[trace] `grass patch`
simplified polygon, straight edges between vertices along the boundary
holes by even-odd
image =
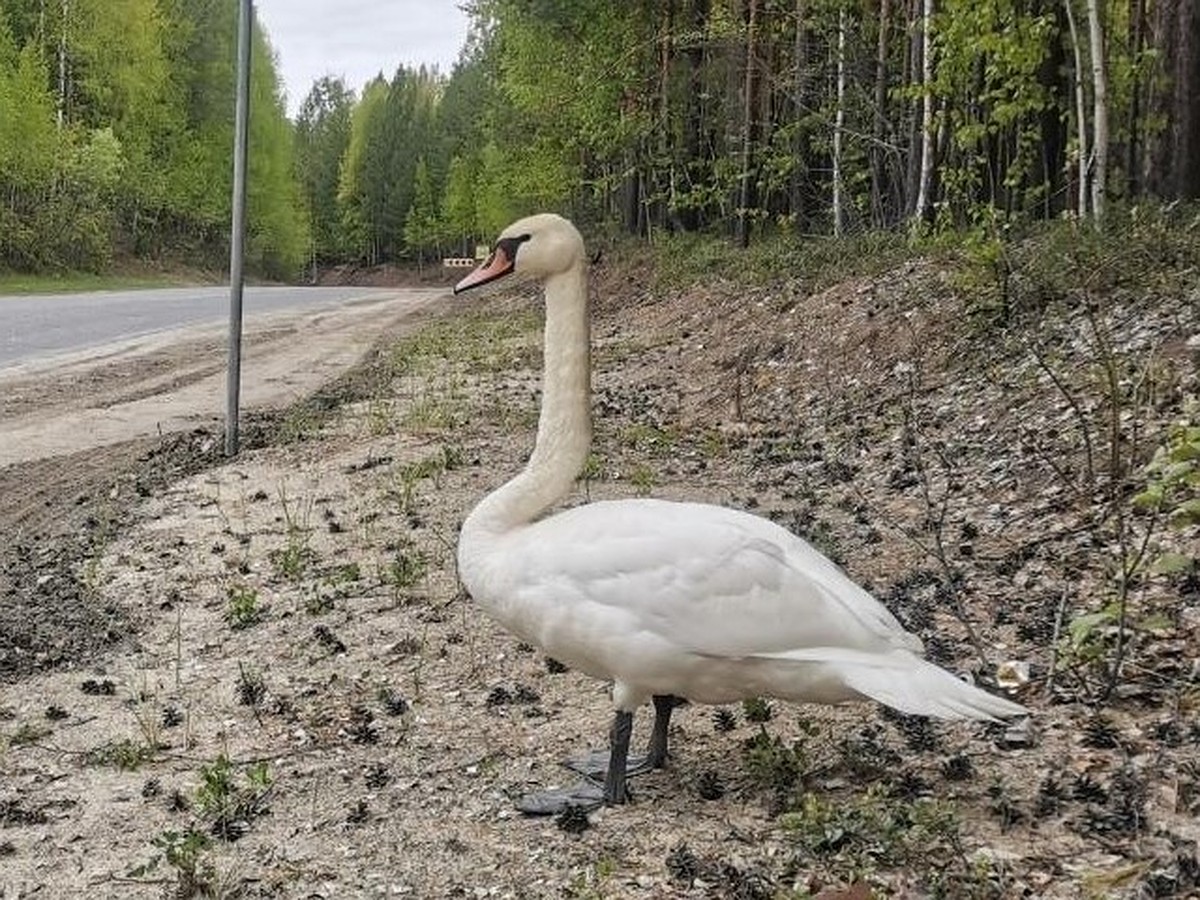
[[[1021,321],[1031,321],[1056,304],[1079,304],[1091,298],[1125,294],[1141,297],[1146,304],[1194,292],[1197,270],[1200,266],[1200,206],[1177,204],[1167,206],[1151,205],[1112,209],[1104,231],[1069,219],[1039,223],[1016,234],[980,232],[969,236],[946,235],[944,248],[956,265],[955,286],[965,297],[972,324],[982,333]],[[937,250],[940,242],[936,238],[931,245]]]
[[[262,604],[257,590],[244,585],[233,585],[228,588],[225,618],[230,627],[236,630],[246,629],[262,621],[265,610]]]
[[[806,292],[816,292],[847,278],[881,273],[916,255],[905,234],[879,231],[839,238],[824,236],[779,234],[760,238],[744,250],[724,238],[709,235],[685,234],[664,235],[656,241],[652,251],[659,288],[680,289],[716,279],[749,286],[782,279],[799,281]]]
[[[149,744],[126,738],[108,742],[89,751],[86,756],[86,762],[91,765],[112,767],[125,771],[136,771],[144,763],[152,759],[157,748]]]
[[[401,591],[413,588],[424,579],[428,571],[428,560],[424,552],[419,549],[406,545],[397,548],[391,560],[384,571],[382,581],[397,590]]]
[[[195,811],[209,823],[209,832],[223,840],[234,841],[246,833],[254,820],[266,812],[266,801],[271,789],[272,781],[267,764],[260,762],[248,766],[240,774],[228,757],[222,754],[210,765],[201,766],[201,783],[196,792],[194,805]]]
[[[195,280],[166,274],[156,275],[148,274],[138,275],[100,274],[81,272],[71,272],[42,275],[0,272],[0,294],[44,294],[48,295],[108,290],[132,290],[136,289],[187,286],[194,284]]]
[[[521,367],[535,368],[540,365],[541,317],[537,304],[532,303],[526,310],[497,312],[473,312],[437,321],[395,344],[387,358],[388,369],[394,377],[430,374],[439,371],[448,363],[462,364],[466,372],[475,374],[502,372]]]

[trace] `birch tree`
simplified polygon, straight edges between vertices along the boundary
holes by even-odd
[[[1104,35],[1100,15],[1099,0],[1087,0],[1093,91],[1093,155],[1094,164],[1091,184],[1092,210],[1096,223],[1104,223],[1107,182],[1109,130],[1108,119],[1108,91],[1105,64]]]
[[[846,65],[846,12],[844,6],[838,10],[836,65],[836,107],[833,140],[832,204],[834,236],[840,237],[843,229],[843,185],[842,162],[843,134],[845,123]]]
[[[1088,155],[1088,133],[1086,109],[1086,94],[1083,75],[1082,54],[1072,6],[1072,0],[1064,0],[1064,6],[1069,29],[1069,37],[1072,49],[1074,65],[1072,76],[1074,90],[1078,162],[1077,216],[1081,219],[1087,218],[1088,212],[1089,182],[1090,165]]]
[[[931,193],[934,157],[934,129],[933,118],[934,90],[934,71],[932,57],[932,35],[934,7],[934,0],[923,0],[921,24],[922,106],[921,129],[921,160],[914,220],[919,224],[928,219],[932,202]]]

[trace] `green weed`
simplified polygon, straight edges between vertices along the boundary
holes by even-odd
[[[264,610],[257,590],[245,585],[231,585],[227,591],[227,601],[225,615],[226,622],[235,630],[243,630],[261,622],[264,615]]]
[[[94,766],[104,766],[113,767],[125,771],[136,771],[145,762],[152,759],[158,747],[142,742],[138,742],[128,738],[124,738],[106,743],[89,751],[85,758],[87,763]]]

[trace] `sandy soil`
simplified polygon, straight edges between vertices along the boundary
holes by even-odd
[[[25,589],[28,622],[0,671],[0,897],[846,897],[1184,897],[1197,895],[1200,792],[1199,590],[1194,582],[1157,578],[1139,587],[1139,613],[1163,615],[1130,649],[1120,696],[1098,709],[1093,671],[1081,661],[1049,678],[1059,627],[1103,593],[1112,537],[1086,519],[1055,464],[1074,457],[1060,395],[1016,349],[972,353],[957,304],[935,268],[925,267],[800,299],[790,289],[660,296],[634,279],[597,307],[596,460],[570,502],[642,494],[708,500],[755,510],[809,536],[924,636],[934,658],[954,670],[988,679],[1002,660],[1028,662],[1033,678],[1016,694],[1035,710],[1034,726],[1017,734],[984,726],[950,726],[882,714],[877,708],[685,707],[676,713],[671,766],[637,781],[633,805],[560,820],[522,818],[512,807],[521,793],[569,780],[559,760],[603,739],[609,715],[605,686],[556,666],[487,621],[460,592],[452,560],[457,526],[472,504],[523,462],[535,424],[540,344],[529,295],[464,306],[397,334],[306,402],[254,421],[241,457],[221,461],[211,423],[177,434],[3,468],[4,489],[18,492],[21,536],[5,560],[6,592]],[[1131,356],[1151,348],[1173,374],[1172,399],[1140,424],[1157,430],[1198,383],[1187,360],[1161,352],[1200,327],[1188,300],[1160,315],[1113,313],[1113,327]],[[933,533],[947,540],[948,583],[931,551]],[[972,623],[988,665],[974,659],[963,620]],[[102,379],[114,397],[138,392]]]

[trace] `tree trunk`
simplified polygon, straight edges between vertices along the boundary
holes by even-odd
[[[689,43],[686,55],[688,62],[688,85],[684,131],[684,148],[683,171],[690,191],[693,179],[698,180],[704,177],[707,167],[702,159],[702,143],[701,139],[703,123],[701,100],[704,85],[705,37],[709,12],[709,0],[693,0],[692,13],[693,41]],[[697,230],[703,222],[702,212],[692,200],[680,213],[680,219],[684,230]]]
[[[1087,0],[1089,31],[1089,40],[1092,64],[1093,88],[1093,132],[1094,168],[1092,184],[1092,209],[1094,218],[1098,224],[1102,224],[1105,217],[1108,147],[1109,135],[1107,86],[1104,49],[1104,37],[1100,19],[1099,0]]]
[[[920,171],[920,133],[922,104],[915,100],[906,105],[904,126],[906,139],[905,168],[903,186],[903,212],[905,219],[915,215]],[[906,34],[904,68],[901,79],[905,86],[911,88],[919,84],[920,54],[921,43],[919,21],[922,0],[908,0],[906,11]]]
[[[1073,82],[1075,97],[1076,127],[1078,146],[1078,180],[1077,213],[1079,219],[1086,219],[1088,214],[1089,178],[1089,170],[1086,105],[1086,94],[1083,77],[1082,56],[1071,0],[1064,0],[1064,6],[1068,23],[1074,62]]]
[[[1180,50],[1175,66],[1176,102],[1175,119],[1179,137],[1177,160],[1177,193],[1180,199],[1200,199],[1200,76],[1200,0],[1182,0],[1180,22]]]
[[[1152,151],[1147,154],[1145,173],[1148,188],[1164,199],[1192,199],[1200,197],[1200,94],[1195,89],[1200,80],[1200,0],[1161,0],[1156,6],[1153,46],[1159,51],[1164,78],[1147,112],[1168,124],[1151,142]]]
[[[792,87],[793,93],[793,118],[796,125],[792,148],[793,159],[790,180],[790,193],[789,210],[797,228],[802,230],[806,214],[805,189],[808,161],[808,142],[805,128],[799,124],[804,117],[809,83],[808,32],[805,24],[806,10],[806,0],[796,0],[795,13],[796,20],[793,53],[794,74]]]
[[[675,12],[675,0],[668,0],[661,32],[658,65],[658,101],[655,157],[657,164],[653,166],[653,182],[655,186],[654,213],[651,217],[651,222],[662,227],[670,222],[674,226],[675,192],[675,162],[672,144],[672,135],[670,109],[670,76],[674,55],[673,29]],[[665,193],[661,181],[664,174],[660,167],[667,165]]]
[[[1142,111],[1142,85],[1138,63],[1141,59],[1144,50],[1146,10],[1144,0],[1129,0],[1130,56],[1134,64],[1132,68],[1125,162],[1126,193],[1129,198],[1137,197],[1141,191],[1141,181],[1139,175],[1141,163],[1140,145],[1141,141],[1140,131]]]
[[[887,61],[890,12],[890,0],[879,0],[877,53],[876,57],[873,144],[871,152],[872,214],[874,227],[881,228],[891,223],[885,197],[888,192],[886,184],[886,161],[885,142],[887,135]]]
[[[915,219],[918,224],[929,220],[932,203],[931,192],[934,152],[933,111],[933,68],[931,43],[932,19],[934,11],[934,0],[923,0],[923,8],[921,28],[922,83],[923,89],[921,130],[921,161],[915,213]]]
[[[845,52],[846,15],[844,7],[839,10],[838,23],[836,67],[836,106],[833,145],[832,176],[833,233],[836,238],[842,235],[843,212],[842,171],[842,139],[845,120],[845,89],[846,85]]]
[[[758,0],[747,0],[747,32],[745,48],[745,72],[743,102],[744,106],[742,137],[742,168],[740,178],[738,206],[738,244],[744,248],[748,246],[750,233],[750,215],[754,202],[753,163],[755,144],[755,119],[757,87],[756,68],[755,64]]]

